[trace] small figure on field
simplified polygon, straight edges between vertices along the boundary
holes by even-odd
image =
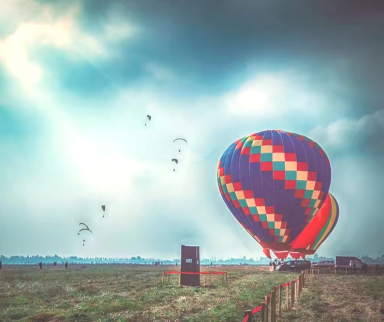
[[[353,261],[352,265],[353,271],[353,273],[356,273],[356,263],[357,262]]]
[[[40,262],[39,265],[40,269],[42,269],[42,262]]]
[[[2,269],[2,261],[0,261],[0,269]]]
[[[65,265],[65,269],[69,268],[68,267],[68,262],[66,262]]]

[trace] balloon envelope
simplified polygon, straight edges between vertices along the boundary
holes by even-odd
[[[291,247],[292,252],[298,252],[302,255],[307,255],[314,254],[320,246],[332,232],[338,221],[339,215],[339,209],[338,204],[336,200],[333,195],[329,193],[322,207],[308,225],[298,237],[292,242]]]
[[[282,252],[279,256],[286,257],[290,248],[290,243],[300,234],[323,204],[329,190],[331,179],[331,170],[329,160],[322,148],[316,143],[310,139],[301,135],[283,131],[268,130],[250,135],[236,141],[228,147],[219,161],[217,177],[219,189],[224,201],[236,219],[257,242],[264,248]]]

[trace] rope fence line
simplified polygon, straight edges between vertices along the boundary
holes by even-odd
[[[380,275],[384,272],[384,268],[368,267],[366,271],[364,272],[356,268],[337,268],[331,267],[329,268],[308,269],[301,272],[300,276],[294,280],[280,285],[272,290],[268,296],[266,296],[264,302],[252,310],[245,311],[245,317],[243,322],[261,321],[264,322],[277,322],[277,317],[281,317],[283,288],[285,288],[285,297],[286,311],[289,311],[297,301],[306,283],[306,279],[310,276],[324,274],[344,275],[347,274]],[[260,314],[256,313],[260,312]]]
[[[222,277],[222,282],[228,285],[228,279],[227,272],[221,271],[211,271],[193,272],[189,272],[171,271],[165,271],[167,272],[163,272],[162,281],[163,284],[167,275],[168,278],[167,281],[170,282],[170,276],[174,274],[178,274],[179,276],[179,284],[180,282],[180,276],[183,275],[206,275],[204,276],[209,275],[209,285],[211,284],[212,280],[211,276],[214,275],[221,275]],[[206,279],[204,278],[203,285],[206,286]]]
[[[271,322],[277,322],[277,317],[281,317],[283,300],[283,295],[285,292],[285,299],[286,311],[290,310],[298,299],[305,285],[305,281],[306,271],[302,271],[300,275],[295,279],[289,282],[280,285],[276,287],[266,296],[264,301],[258,306],[252,310],[245,311],[245,317],[242,322],[250,322],[254,321]]]

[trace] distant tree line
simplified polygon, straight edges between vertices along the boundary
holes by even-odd
[[[66,262],[74,264],[142,264],[150,265],[160,261],[164,265],[175,265],[176,263],[180,264],[180,259],[175,259],[143,258],[141,256],[137,256],[129,258],[94,257],[79,257],[75,256],[63,257],[56,255],[51,256],[42,256],[38,255],[28,256],[13,256],[7,257],[3,255],[0,255],[0,261],[6,265],[36,265],[41,262],[44,264],[53,264],[54,262],[61,264]],[[240,258],[231,258],[227,259],[217,258],[204,258],[200,261],[202,265],[208,265],[212,264],[221,265],[239,265],[243,264],[250,265],[268,265],[271,260],[266,257],[261,257],[257,259],[251,258],[247,258],[244,256]],[[384,254],[379,257],[373,258],[367,255],[358,256],[361,260],[368,264],[384,264]],[[325,257],[315,254],[316,255],[306,258],[311,261],[317,261],[331,259],[333,257]]]

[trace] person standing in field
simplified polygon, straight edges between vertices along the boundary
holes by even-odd
[[[39,265],[40,269],[42,269],[42,262],[40,262]]]
[[[65,265],[65,269],[69,268],[68,267],[68,262],[66,262]]]
[[[0,269],[2,269],[2,261],[0,261]]]

